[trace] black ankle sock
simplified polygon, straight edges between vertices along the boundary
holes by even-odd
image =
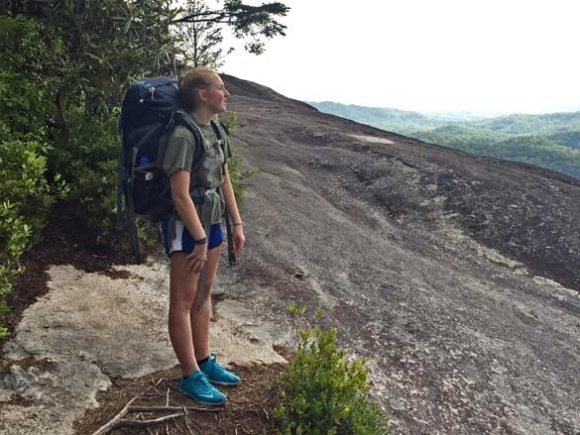
[[[198,360],[197,362],[198,366],[203,364],[209,361],[209,356],[201,360]]]

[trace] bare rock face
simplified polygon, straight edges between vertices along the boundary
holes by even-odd
[[[369,356],[375,396],[390,415],[394,434],[458,434],[576,435],[580,434],[580,322],[579,273],[580,183],[575,179],[536,167],[476,156],[421,142],[319,112],[309,106],[286,99],[265,87],[225,77],[232,94],[229,107],[238,113],[239,125],[233,133],[233,140],[254,175],[250,178],[243,210],[248,247],[238,271],[260,318],[284,319],[287,302],[294,300],[311,308],[326,307],[329,322],[339,327],[341,344],[357,355]]]

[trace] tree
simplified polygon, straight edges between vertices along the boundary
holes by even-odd
[[[195,66],[207,66],[214,69],[219,69],[223,64],[223,58],[234,50],[231,47],[224,52],[223,45],[222,25],[213,21],[203,21],[199,22],[193,21],[179,24],[180,28],[177,33],[183,44],[185,61],[190,62]],[[203,1],[197,0],[191,0],[186,11],[187,15],[196,16],[200,16],[210,11]]]
[[[182,23],[202,23],[206,22],[227,25],[231,28],[235,37],[241,39],[249,39],[245,46],[246,50],[254,54],[261,54],[265,49],[265,39],[270,39],[278,35],[285,36],[286,27],[273,18],[279,16],[286,16],[290,9],[282,3],[276,2],[264,4],[260,6],[252,6],[244,4],[242,0],[224,0],[222,9],[209,10],[199,13],[190,13],[186,11],[183,15],[171,22],[175,24]]]
[[[65,48],[59,65],[47,65],[51,75],[62,78],[55,102],[56,115],[54,125],[66,133],[66,107],[83,105],[87,113],[108,116],[112,107],[118,105],[128,82],[136,76],[157,74],[169,70],[175,72],[176,57],[183,49],[171,28],[189,24],[205,30],[209,46],[205,51],[207,55],[220,49],[216,46],[221,40],[220,26],[231,26],[235,37],[248,40],[245,49],[257,55],[264,51],[266,39],[285,34],[286,27],[278,22],[275,17],[286,15],[290,8],[281,3],[270,3],[259,6],[247,6],[240,0],[223,0],[222,7],[217,9],[206,8],[204,0],[189,0],[185,7],[177,6],[173,0],[71,0],[40,1],[6,0],[0,2],[0,14],[12,16],[21,15],[33,17],[40,20],[57,33]],[[66,134],[62,137],[66,143]]]

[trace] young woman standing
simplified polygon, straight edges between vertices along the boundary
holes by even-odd
[[[239,254],[243,247],[245,240],[242,224],[228,172],[227,159],[232,156],[229,141],[226,135],[219,141],[211,122],[215,115],[226,110],[226,100],[229,94],[218,74],[209,68],[192,68],[179,80],[179,89],[185,110],[190,113],[202,133],[206,149],[202,164],[192,171],[193,158],[197,144],[190,130],[180,125],[176,127],[168,141],[163,164],[163,168],[170,179],[171,194],[175,210],[174,216],[162,224],[166,250],[170,258],[170,303],[168,324],[170,339],[183,373],[179,383],[179,389],[193,399],[201,403],[212,405],[220,405],[226,402],[226,396],[211,384],[234,385],[239,384],[239,377],[222,367],[210,351],[211,288],[217,272],[223,235],[221,221],[226,208],[232,222],[234,253]],[[200,275],[203,280],[201,284],[205,291],[200,292]]]

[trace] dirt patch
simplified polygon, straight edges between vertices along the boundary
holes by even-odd
[[[283,370],[282,364],[250,366],[233,368],[243,379],[238,387],[221,389],[228,395],[228,404],[214,413],[215,408],[209,408],[210,412],[190,411],[188,423],[183,416],[170,422],[149,426],[150,432],[143,428],[119,427],[109,433],[113,435],[132,435],[148,433],[179,434],[188,434],[188,424],[193,433],[204,434],[243,434],[268,435],[273,433],[273,410],[279,402],[279,394],[276,382]],[[133,405],[149,406],[200,406],[177,391],[177,383],[181,371],[177,368],[167,371],[159,372],[137,380],[113,379],[113,386],[96,398],[103,406],[89,411],[74,424],[76,435],[87,435],[93,433],[116,416],[132,398],[139,395]],[[133,413],[125,417],[137,420],[150,420],[169,414],[168,412]]]

